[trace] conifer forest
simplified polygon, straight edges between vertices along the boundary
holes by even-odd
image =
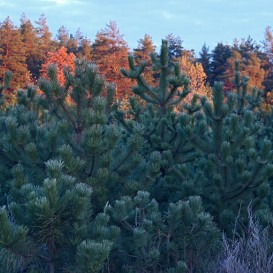
[[[181,38],[172,34],[162,37],[162,44],[156,47],[149,33],[139,39],[137,48],[130,49],[114,20],[99,31],[92,42],[79,30],[73,35],[62,25],[55,38],[50,31],[45,16],[41,16],[34,24],[25,16],[21,17],[19,26],[15,25],[9,17],[0,23],[0,258],[0,273],[273,273],[273,33],[271,27],[266,27],[263,41],[256,42],[250,37],[234,40],[233,44],[218,43],[212,50],[205,45],[198,52],[184,48]]]

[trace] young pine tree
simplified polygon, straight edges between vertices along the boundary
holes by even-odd
[[[88,185],[78,182],[66,172],[64,162],[57,160],[46,161],[46,175],[44,180],[32,183],[22,165],[18,164],[12,169],[13,179],[9,181],[12,190],[8,193],[6,206],[2,207],[0,211],[0,224],[1,228],[0,239],[0,253],[1,271],[10,273],[27,272],[46,272],[55,273],[60,272],[97,273],[101,271],[112,247],[113,239],[117,236],[118,228],[108,225],[109,217],[103,213],[92,216],[91,197],[92,189]]]
[[[204,205],[212,214],[219,225],[224,229],[230,232],[237,216],[239,219],[238,223],[244,223],[247,217],[247,207],[251,201],[255,211],[267,207],[266,198],[270,194],[269,179],[273,173],[271,139],[262,136],[263,126],[260,121],[259,111],[257,108],[260,104],[260,92],[254,89],[252,95],[247,95],[247,85],[248,79],[244,77],[240,77],[237,64],[235,79],[236,93],[229,93],[226,99],[224,96],[223,86],[219,83],[215,84],[213,92],[213,104],[209,103],[206,98],[202,98],[202,111],[195,115],[194,119],[190,116],[186,114],[182,115],[180,121],[184,130],[181,130],[182,135],[189,140],[195,148],[203,154],[196,162],[197,168],[195,183],[195,193],[201,196],[204,201]]]

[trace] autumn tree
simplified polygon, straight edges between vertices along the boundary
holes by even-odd
[[[64,46],[67,50],[68,53],[72,53],[78,57],[87,57],[88,61],[91,57],[91,46],[90,41],[86,38],[84,38],[82,33],[78,27],[77,31],[73,34],[69,33],[69,32],[66,27],[62,25],[58,30],[57,36],[56,36],[59,46]]]
[[[9,70],[9,71],[13,72],[13,80],[11,84],[11,87],[14,93],[16,89],[26,86],[27,73],[27,69],[26,60],[21,34],[18,28],[12,22],[8,16],[4,21],[4,22],[0,24],[0,81],[3,81],[4,76],[5,72]],[[6,98],[11,104],[14,96],[10,91],[9,94],[6,94]]]
[[[48,52],[54,52],[56,48],[52,40],[52,34],[49,30],[49,27],[48,27],[46,18],[44,14],[42,14],[39,18],[39,20],[35,22],[37,26],[36,29],[37,29],[38,45],[39,63],[37,69],[38,67],[38,71],[40,71],[43,63],[44,63]]]
[[[249,86],[252,87],[256,87],[262,89],[264,88],[263,83],[265,72],[263,68],[261,66],[261,61],[258,57],[256,53],[252,53],[249,58],[247,68],[246,66],[246,71],[247,77],[248,75],[250,79],[249,82]]]
[[[65,81],[64,69],[68,68],[70,71],[74,71],[74,67],[75,55],[72,53],[67,54],[67,49],[63,46],[56,52],[50,52],[47,54],[47,58],[45,62],[42,66],[42,68],[41,73],[43,77],[46,77],[47,73],[47,69],[49,65],[53,64],[57,66],[57,78],[59,82],[63,85]]]
[[[75,33],[76,34],[70,34],[70,36],[67,44],[67,48],[69,53],[71,52],[75,54],[76,55],[78,54],[80,45],[81,45],[84,38],[83,39],[83,35],[80,29],[78,28]]]
[[[37,26],[38,36],[40,38],[40,42],[43,47],[41,47],[45,50],[47,50],[51,48],[52,44],[51,37],[52,39],[52,34],[49,30],[49,27],[48,27],[46,18],[44,14],[42,14],[39,18],[38,22],[37,20],[36,22]]]
[[[152,83],[154,79],[153,74],[152,66],[152,62],[150,57],[151,53],[155,52],[156,46],[153,44],[151,35],[145,34],[143,38],[138,41],[138,46],[135,50],[134,48],[134,54],[135,60],[137,65],[140,65],[142,61],[145,61],[147,64],[144,73],[144,77],[146,81],[150,84]]]
[[[238,62],[238,63],[240,71],[243,71],[243,67],[244,67],[241,54],[236,50],[233,50],[231,57],[227,59],[227,67],[225,73],[225,80],[224,85],[225,83],[225,89],[230,91],[234,88],[234,84],[233,82],[235,70],[235,64],[237,60]]]
[[[198,63],[199,62],[194,63],[189,60],[186,56],[182,56],[179,60],[180,67],[182,72],[184,72],[189,79],[190,81],[189,89],[190,87],[191,92],[187,97],[187,101],[191,100],[194,94],[196,94],[200,97],[203,96],[207,96],[210,94],[207,94],[208,90],[205,85],[206,79],[206,75],[203,68],[202,64]]]
[[[263,68],[261,66],[261,61],[258,57],[256,53],[253,52],[249,54],[248,58],[247,59],[242,56],[238,51],[234,50],[231,57],[227,60],[227,66],[225,83],[225,87],[227,90],[231,90],[235,88],[233,79],[236,71],[235,70],[235,65],[236,61],[239,61],[239,68],[241,72],[242,75],[247,77],[249,78],[248,85],[248,90],[250,93],[252,89],[255,88],[263,89],[263,83],[265,72]]]
[[[273,63],[273,37],[272,28],[269,26],[267,26],[265,32],[265,39],[263,43],[264,43],[264,48],[267,55],[271,63],[272,61]]]
[[[79,58],[85,58],[87,60],[91,60],[92,56],[92,48],[90,40],[86,37],[82,39],[79,45],[77,56]]]
[[[69,33],[65,26],[62,25],[57,31],[57,35],[56,37],[59,44],[61,46],[67,47],[68,42],[69,38]]]
[[[40,64],[39,45],[39,40],[37,34],[37,30],[33,25],[29,19],[28,20],[24,14],[23,14],[20,20],[20,30],[22,37],[23,44],[23,48],[25,53],[27,67],[29,72],[29,77],[30,77],[29,81],[36,81],[40,75],[39,68]]]
[[[125,96],[131,86],[131,81],[124,78],[120,72],[120,68],[123,67],[127,68],[128,66],[127,58],[128,52],[128,46],[114,21],[111,21],[106,28],[101,30],[97,33],[95,41],[92,46],[93,50],[92,56],[98,67],[100,73],[104,75],[107,81],[116,83],[117,89],[117,98],[121,98]]]

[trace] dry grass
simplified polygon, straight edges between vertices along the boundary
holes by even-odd
[[[249,208],[248,211],[249,220],[245,235],[239,238],[235,238],[230,240],[223,236],[223,254],[219,259],[216,268],[215,273],[273,273],[273,242],[269,235],[268,229],[260,226],[258,221],[252,213],[251,208]]]

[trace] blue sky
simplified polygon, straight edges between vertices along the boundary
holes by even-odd
[[[245,38],[249,35],[258,42],[263,40],[266,26],[273,26],[273,0],[153,0],[62,0],[0,0],[0,19],[1,23],[8,15],[16,25],[19,25],[19,20],[23,12],[34,23],[43,12],[47,19],[48,25],[55,38],[58,29],[63,25],[68,29],[70,33],[74,33],[79,27],[82,33],[93,41],[98,30],[105,28],[111,20],[116,21],[121,33],[124,34],[124,38],[128,43],[130,48],[136,47],[138,39],[143,38],[145,33],[151,35],[153,40],[156,45],[160,45],[161,41],[167,34],[172,33],[176,36],[180,36],[183,41],[183,46],[188,49],[194,49],[197,54],[205,41],[211,50],[219,41],[230,43],[236,38]]]

